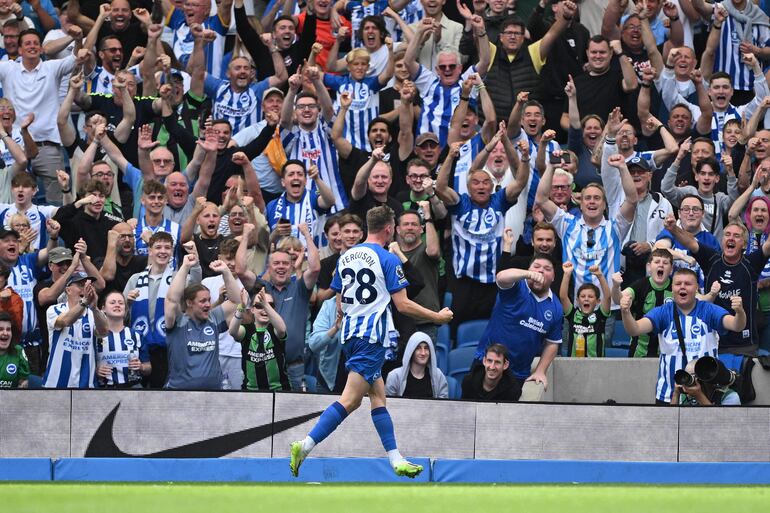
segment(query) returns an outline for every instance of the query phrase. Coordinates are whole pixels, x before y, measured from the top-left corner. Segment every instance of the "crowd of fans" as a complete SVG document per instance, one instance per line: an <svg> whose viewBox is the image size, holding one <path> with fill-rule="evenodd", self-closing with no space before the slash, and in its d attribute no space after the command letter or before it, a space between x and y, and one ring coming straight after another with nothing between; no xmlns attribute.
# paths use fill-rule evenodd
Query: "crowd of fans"
<svg viewBox="0 0 770 513"><path fill-rule="evenodd" d="M770 90L764 70L770 66L770 23L765 2L684 0L557 0L522 6L511 0L326 0L253 2L238 0L69 0L0 0L1 51L0 86L0 387L39 386L50 388L137 387L196 389L306 390L306 374L316 378L318 391L340 392L346 378L340 336L346 279L366 285L368 275L333 277L340 256L367 237L366 212L385 204L396 213L396 237L388 249L402 261L410 299L436 312L451 295L452 337L466 320L491 319L462 388L463 398L517 400L525 380L542 381L554 356L603 357L620 322L632 338L628 356L660 358L656 399L680 401L673 373L701 355L719 356L734 370L770 346L770 129ZM381 332L391 351L386 369L388 394L412 397L448 397L447 381L436 363L437 325L417 322L395 312Z"/></svg>

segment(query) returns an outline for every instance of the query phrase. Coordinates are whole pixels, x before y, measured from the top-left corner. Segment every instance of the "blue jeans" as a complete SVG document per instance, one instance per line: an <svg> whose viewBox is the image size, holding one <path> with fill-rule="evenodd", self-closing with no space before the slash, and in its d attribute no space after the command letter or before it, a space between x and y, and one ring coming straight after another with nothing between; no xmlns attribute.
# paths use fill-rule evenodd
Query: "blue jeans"
<svg viewBox="0 0 770 513"><path fill-rule="evenodd" d="M303 361L298 361L298 362L287 364L287 374L292 391L302 391L302 381L304 377L305 373L305 366Z"/></svg>

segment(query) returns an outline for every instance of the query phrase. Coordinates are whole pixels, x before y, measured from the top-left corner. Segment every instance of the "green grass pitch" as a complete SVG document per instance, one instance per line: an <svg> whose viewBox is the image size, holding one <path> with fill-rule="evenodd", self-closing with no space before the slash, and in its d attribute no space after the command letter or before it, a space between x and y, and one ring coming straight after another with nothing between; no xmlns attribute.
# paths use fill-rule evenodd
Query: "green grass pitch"
<svg viewBox="0 0 770 513"><path fill-rule="evenodd" d="M137 484L7 483L0 485L2 511L17 513L88 513L92 512L107 513L231 513L267 511L277 513L341 513L350 511L370 513L417 512L455 513L486 512L652 513L715 512L719 513L768 511L770 487L704 486L546 485L472 485L438 484L414 485L322 484Z"/></svg>

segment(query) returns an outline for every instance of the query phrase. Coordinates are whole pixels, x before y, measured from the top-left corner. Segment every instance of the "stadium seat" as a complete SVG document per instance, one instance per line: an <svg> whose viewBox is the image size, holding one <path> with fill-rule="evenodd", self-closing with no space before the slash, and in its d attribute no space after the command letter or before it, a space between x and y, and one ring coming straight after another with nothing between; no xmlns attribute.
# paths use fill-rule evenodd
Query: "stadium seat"
<svg viewBox="0 0 770 513"><path fill-rule="evenodd" d="M448 360L449 346L437 345L436 344L435 349L438 369L439 368L445 375L448 371Z"/></svg>
<svg viewBox="0 0 770 513"><path fill-rule="evenodd" d="M624 347L605 347L605 357L610 358L623 358L628 357L628 348Z"/></svg>
<svg viewBox="0 0 770 513"><path fill-rule="evenodd" d="M464 347L456 348L449 352L448 359L448 371L447 375L456 379L461 382L465 374L467 374L470 369L476 349L476 347L466 346Z"/></svg>
<svg viewBox="0 0 770 513"><path fill-rule="evenodd" d="M436 346L443 346L447 353L452 347L451 334L449 325L445 324L438 327L437 333Z"/></svg>
<svg viewBox="0 0 770 513"><path fill-rule="evenodd" d="M456 346L457 348L469 346L476 347L483 334L486 329L489 320L475 320L464 322L457 327L457 335Z"/></svg>
<svg viewBox="0 0 770 513"><path fill-rule="evenodd" d="M626 348L630 347L630 337L626 331L622 321L616 321L614 325L614 334L612 342L612 347L621 347Z"/></svg>
<svg viewBox="0 0 770 513"><path fill-rule="evenodd" d="M461 383L456 379L452 377L447 376L449 399L460 399L462 391L461 388Z"/></svg>
<svg viewBox="0 0 770 513"><path fill-rule="evenodd" d="M451 307L452 299L452 293L450 292L445 292L444 294L443 303L443 307Z"/></svg>

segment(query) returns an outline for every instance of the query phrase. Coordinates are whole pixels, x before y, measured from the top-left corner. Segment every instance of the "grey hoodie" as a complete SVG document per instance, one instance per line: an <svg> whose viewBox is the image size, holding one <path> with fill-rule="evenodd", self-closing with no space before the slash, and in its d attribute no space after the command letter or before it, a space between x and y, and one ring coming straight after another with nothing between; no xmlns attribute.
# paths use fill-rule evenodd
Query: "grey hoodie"
<svg viewBox="0 0 770 513"><path fill-rule="evenodd" d="M437 359L434 347L430 338L427 334L417 331L409 339L406 346L402 360L402 366L391 371L387 376L386 389L386 394L390 396L403 396L407 381L407 374L410 370L411 358L418 345L422 342L426 342L430 351L430 365L429 372L431 379L431 385L434 398L448 398L448 386L447 379L437 365Z"/></svg>

